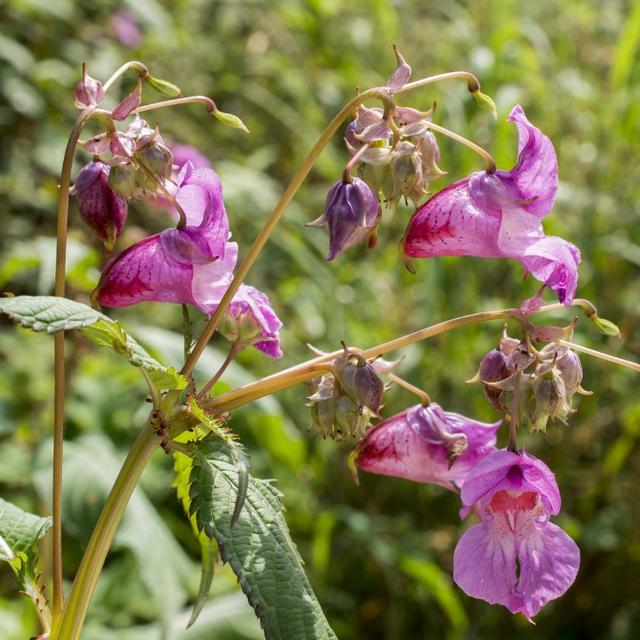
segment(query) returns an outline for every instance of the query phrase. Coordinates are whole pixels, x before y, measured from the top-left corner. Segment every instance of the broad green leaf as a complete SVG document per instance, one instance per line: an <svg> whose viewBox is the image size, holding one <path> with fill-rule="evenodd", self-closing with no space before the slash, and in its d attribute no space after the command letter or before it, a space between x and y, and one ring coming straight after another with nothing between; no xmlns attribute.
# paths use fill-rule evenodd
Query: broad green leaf
<svg viewBox="0 0 640 640"><path fill-rule="evenodd" d="M21 325L34 331L51 333L74 329L78 329L91 341L100 346L106 347L126 356L131 364L144 370L155 386L161 389L184 389L188 382L173 367L166 367L150 356L141 345L125 332L119 324L91 307L65 298L50 296L18 296L0 299L0 311Z"/></svg>
<svg viewBox="0 0 640 640"><path fill-rule="evenodd" d="M302 561L291 538L284 518L280 492L270 482L250 477L245 505L235 526L230 526L239 483L238 470L228 446L211 434L194 445L194 460L190 478L191 510L195 514L198 528L217 541L223 559L230 564L262 625L267 640L337 640L305 575Z"/></svg>
<svg viewBox="0 0 640 640"><path fill-rule="evenodd" d="M42 517L26 512L14 505L0 498L0 559L8 562L19 581L22 589L33 601L43 619L49 619L49 611L38 582L39 573L37 568L38 552L38 542L46 533L51 525L51 517Z"/></svg>

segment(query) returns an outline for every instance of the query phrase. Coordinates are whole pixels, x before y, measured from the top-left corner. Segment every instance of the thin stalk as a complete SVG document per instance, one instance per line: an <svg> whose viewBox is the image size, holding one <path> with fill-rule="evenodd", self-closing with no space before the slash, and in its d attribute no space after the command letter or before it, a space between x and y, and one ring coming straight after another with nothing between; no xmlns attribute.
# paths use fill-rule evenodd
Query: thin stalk
<svg viewBox="0 0 640 640"><path fill-rule="evenodd" d="M143 63L138 61L129 61L116 70L108 80L103 84L103 91L106 93L115 82L130 69L135 69L140 77L143 78L147 77L149 73L147 66Z"/></svg>
<svg viewBox="0 0 640 640"><path fill-rule="evenodd" d="M456 133L432 122L429 122L428 127L433 130L462 144L472 150L484 159L485 163L485 168L487 173L495 173L496 169L496 165L495 161L489 152L475 143Z"/></svg>
<svg viewBox="0 0 640 640"><path fill-rule="evenodd" d="M149 419L134 443L124 463L104 506L93 532L77 573L61 618L55 622L50 640L78 640L95 587L114 536L125 510L127 504L138 482L147 463L158 446L158 441L152 421Z"/></svg>
<svg viewBox="0 0 640 640"><path fill-rule="evenodd" d="M53 457L52 520L52 575L53 583L52 614L54 621L61 613L64 601L63 584L62 551L62 473L65 385L65 377L64 332L57 332L54 338L54 404ZM69 137L65 151L61 172L58 199L55 282L54 290L55 296L65 297L66 256L70 181L76 147L83 127L96 108L92 106L81 112L76 121Z"/></svg>
<svg viewBox="0 0 640 640"><path fill-rule="evenodd" d="M232 342L228 353L225 359L219 368L211 378L197 395L197 400L202 400L207 395L214 385L217 382L236 356L243 348L236 342Z"/></svg>
<svg viewBox="0 0 640 640"><path fill-rule="evenodd" d="M516 375L515 385L512 398L512 405L509 418L509 437L507 447L509 451L517 453L517 430L519 422L520 398L520 385L522 373L519 370Z"/></svg>
<svg viewBox="0 0 640 640"><path fill-rule="evenodd" d="M204 403L205 408L219 415L260 398L280 391L318 376L328 368L328 363L344 351L337 351L323 355L271 375L258 381L241 386ZM460 327L472 324L496 320L514 319L522 320L523 316L518 309L502 309L465 315L432 325L373 347L359 351L352 349L367 359L374 358L423 340L439 335ZM541 313L564 309L564 304L554 303L542 307L535 313Z"/></svg>
<svg viewBox="0 0 640 640"><path fill-rule="evenodd" d="M182 370L183 375L189 375L218 326L228 305L254 263L286 209L324 149L345 119L349 117L357 106L372 98L389 99L389 91L384 88L372 88L352 98L333 119L323 132L292 179L253 243L219 304L205 327Z"/></svg>
<svg viewBox="0 0 640 640"><path fill-rule="evenodd" d="M193 103L204 103L209 113L215 113L218 109L215 102L210 97L197 95L198 96L189 96L166 100L148 104L139 107L132 111L132 113L140 113L159 109L169 107Z"/></svg>
<svg viewBox="0 0 640 640"><path fill-rule="evenodd" d="M558 343L573 350L584 353L593 357L623 366L630 369L640 372L640 364L632 361L608 354L565 340L559 340Z"/></svg>
<svg viewBox="0 0 640 640"><path fill-rule="evenodd" d="M432 76L408 83L394 93L398 94L420 88L440 81L452 79L466 79L467 81L468 90L472 93L480 90L480 83L477 77L472 73L465 71L453 71Z"/></svg>
<svg viewBox="0 0 640 640"><path fill-rule="evenodd" d="M342 177L342 183L352 183L352 178L351 173L353 168L368 149L370 147L370 143L366 143L352 156L345 166Z"/></svg>
<svg viewBox="0 0 640 640"><path fill-rule="evenodd" d="M419 397L423 406L429 406L431 403L431 398L428 393L412 384L403 378L392 373L386 374L389 379L418 397Z"/></svg>

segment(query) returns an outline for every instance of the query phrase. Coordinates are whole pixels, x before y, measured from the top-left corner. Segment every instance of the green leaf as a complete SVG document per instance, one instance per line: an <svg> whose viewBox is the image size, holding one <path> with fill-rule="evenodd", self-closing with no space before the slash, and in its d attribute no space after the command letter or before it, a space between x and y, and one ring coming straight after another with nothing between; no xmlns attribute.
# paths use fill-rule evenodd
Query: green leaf
<svg viewBox="0 0 640 640"><path fill-rule="evenodd" d="M184 389L187 385L187 380L171 367L166 367L153 358L115 321L87 305L64 298L51 296L19 296L0 299L0 312L5 314L22 326L37 332L53 333L77 328L91 341L100 346L106 347L126 356L131 364L144 370L157 388L164 389Z"/></svg>
<svg viewBox="0 0 640 640"><path fill-rule="evenodd" d="M190 476L191 508L200 530L217 541L223 560L229 563L261 623L267 640L338 640L327 621L303 569L303 563L291 538L284 518L280 492L270 482L249 477L246 503L235 526L230 526L239 480L237 466L227 445L211 434L194 445L194 461Z"/></svg>
<svg viewBox="0 0 640 640"><path fill-rule="evenodd" d="M22 589L32 600L39 612L42 619L48 619L50 615L45 598L43 598L42 589L38 583L39 573L37 568L38 554L38 541L44 536L51 526L52 522L50 517L41 517L24 511L12 504L0 498L0 559L8 562L19 581Z"/></svg>

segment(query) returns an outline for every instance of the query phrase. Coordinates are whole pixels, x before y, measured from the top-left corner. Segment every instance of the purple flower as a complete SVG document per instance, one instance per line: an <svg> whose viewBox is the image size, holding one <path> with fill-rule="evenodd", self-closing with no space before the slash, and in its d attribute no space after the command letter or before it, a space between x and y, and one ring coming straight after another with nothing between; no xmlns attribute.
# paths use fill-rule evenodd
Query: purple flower
<svg viewBox="0 0 640 640"><path fill-rule="evenodd" d="M229 306L220 331L227 339L245 345L251 345L272 358L279 358L283 356L280 345L279 333L282 323L271 306L270 300L266 294L251 286L242 284L234 296Z"/></svg>
<svg viewBox="0 0 640 640"><path fill-rule="evenodd" d="M580 259L579 250L572 244L559 237L545 235L540 221L552 209L557 189L557 158L551 141L528 121L521 107L516 105L508 119L515 122L519 133L519 151L517 165L509 171L498 171L493 174L478 172L449 186L435 195L417 210L410 221L404 240L404 250L407 256L421 258L449 255L465 255L487 258L514 258L520 260L526 271L556 292L561 302L571 305L577 285L577 270Z"/></svg>
<svg viewBox="0 0 640 640"><path fill-rule="evenodd" d="M561 501L555 476L543 462L523 452L518 454L505 450L497 450L480 462L467 476L462 487L461 498L465 509L475 508L482 522L467 530L458 543L454 552L454 581L470 596L505 606L513 613L521 612L529 618L535 616L546 603L562 595L574 581L578 570L580 553L576 544L564 531L549 521L549 516L559 513Z"/></svg>
<svg viewBox="0 0 640 640"><path fill-rule="evenodd" d="M351 182L338 181L330 190L327 196L325 210L321 217L306 226L328 226L330 236L329 251L325 259L332 260L348 248L356 244L368 236L380 222L381 214L381 208L376 196L368 185L362 179L352 177Z"/></svg>
<svg viewBox="0 0 640 640"><path fill-rule="evenodd" d="M83 63L82 70L83 78L76 86L74 92L74 104L79 108L84 109L90 106L96 106L101 103L104 97L104 93L103 86L101 82L91 77L86 71L86 67Z"/></svg>
<svg viewBox="0 0 640 640"><path fill-rule="evenodd" d="M426 407L417 405L385 420L368 432L358 448L356 464L365 471L409 479L418 482L438 484L453 490L452 483L462 484L470 470L481 460L495 449L496 435L500 422L490 424L479 422L453 412L446 412L435 402Z"/></svg>
<svg viewBox="0 0 640 640"><path fill-rule="evenodd" d="M105 243L109 251L112 249L116 239L123 227L127 218L128 208L126 199L116 194L109 184L110 167L100 161L93 161L86 165L78 174L74 187L79 209L84 220L98 235Z"/></svg>
<svg viewBox="0 0 640 640"><path fill-rule="evenodd" d="M210 169L199 169L191 171L189 167L184 180L175 197L186 214L187 226L182 229L167 229L128 248L105 267L98 288L98 301L105 306L122 307L144 301L162 301L191 304L208 313L214 309L230 282L237 257L237 244L228 242L229 225L222 197L222 186L216 173Z"/></svg>

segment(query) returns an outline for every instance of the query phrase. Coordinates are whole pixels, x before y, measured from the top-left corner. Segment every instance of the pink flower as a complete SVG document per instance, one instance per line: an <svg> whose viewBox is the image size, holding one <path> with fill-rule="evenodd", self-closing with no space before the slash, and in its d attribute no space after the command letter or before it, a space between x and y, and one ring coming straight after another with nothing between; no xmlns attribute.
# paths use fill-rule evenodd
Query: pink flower
<svg viewBox="0 0 640 640"><path fill-rule="evenodd" d="M98 301L105 306L122 307L144 301L160 301L193 304L208 314L216 306L230 282L237 257L237 244L228 242L229 225L222 197L222 186L216 173L210 169L188 170L182 184L176 194L176 199L185 212L188 225L183 229L167 229L130 247L106 265L98 287Z"/></svg>
<svg viewBox="0 0 640 640"><path fill-rule="evenodd" d="M254 287L242 284L234 296L226 313L226 317L220 330L222 334L230 340L246 345L251 345L272 358L280 358L283 354L280 346L279 333L282 323L273 309L267 295Z"/></svg>
<svg viewBox="0 0 640 640"><path fill-rule="evenodd" d="M523 452L518 454L505 450L497 450L480 462L467 476L462 487L461 496L465 510L474 507L482 522L465 531L454 552L454 581L470 596L505 606L513 613L521 612L529 618L536 615L547 602L564 594L577 576L580 554L577 545L564 531L549 521L549 516L559 513L561 501L554 475L543 462Z"/></svg>
<svg viewBox="0 0 640 640"><path fill-rule="evenodd" d="M365 471L409 479L418 482L438 484L454 490L452 483L462 484L470 470L482 459L495 449L496 433L501 421L491 424L479 422L453 412L445 412L436 402L427 406L417 405L385 420L368 432L359 446L356 461L358 466Z"/></svg>
<svg viewBox="0 0 640 640"><path fill-rule="evenodd" d="M508 119L515 122L519 133L519 151L517 165L508 172L498 171L493 174L478 172L445 188L420 207L412 217L405 235L404 250L407 256L419 258L464 255L486 258L514 258L519 260L527 272L556 292L561 302L571 305L577 285L577 269L580 262L580 251L572 244L559 237L545 235L540 221L553 208L557 187L557 158L551 141L537 128L529 122L520 106L515 106Z"/></svg>

